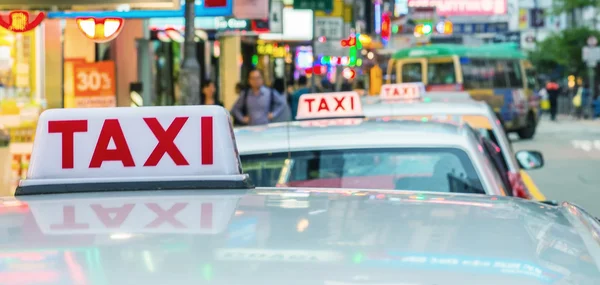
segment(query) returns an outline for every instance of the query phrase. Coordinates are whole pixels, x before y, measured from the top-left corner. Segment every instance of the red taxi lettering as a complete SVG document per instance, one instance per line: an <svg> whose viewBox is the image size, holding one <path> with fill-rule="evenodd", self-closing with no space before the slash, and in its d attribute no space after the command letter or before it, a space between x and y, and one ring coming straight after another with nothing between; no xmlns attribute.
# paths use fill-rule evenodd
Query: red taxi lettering
<svg viewBox="0 0 600 285"><path fill-rule="evenodd" d="M306 101L308 105L308 112L312 112L312 103L316 100L313 98L308 98L304 99L305 103Z"/></svg>
<svg viewBox="0 0 600 285"><path fill-rule="evenodd" d="M85 229L89 229L89 224L87 223L77 223L75 217L75 207L73 206L64 206L63 209L63 220L61 224L52 224L50 225L50 229L57 230L73 230L78 229L76 230Z"/></svg>
<svg viewBox="0 0 600 285"><path fill-rule="evenodd" d="M108 228L120 228L123 223L127 218L133 209L135 205L133 204L126 204L120 207L109 208L105 208L98 204L92 204L90 206L102 223Z"/></svg>
<svg viewBox="0 0 600 285"><path fill-rule="evenodd" d="M159 122L156 118L144 118L144 120L158 141L158 143L144 164L144 166L157 166L159 162L165 154L168 154L176 165L189 165L188 161L185 158L175 144L174 141L177 136L187 121L189 117L177 117L165 131Z"/></svg>
<svg viewBox="0 0 600 285"><path fill-rule="evenodd" d="M136 165L118 119L105 119L100 133L88 168L100 168L105 161L120 161L124 167L135 167ZM165 131L156 118L144 118L145 123L159 142L145 161L144 166L150 167L157 166L165 154L169 155L176 165L181 166L189 165L188 161L177 146L174 141L188 120L188 117L176 117ZM84 133L88 132L88 120L66 120L64 121L48 121L48 133L60 133L62 145L62 169L74 169L74 134L80 132ZM213 117L207 116L200 118L201 136L200 143L201 165L214 165L214 140ZM112 140L116 148L109 150L109 145Z"/></svg>
<svg viewBox="0 0 600 285"><path fill-rule="evenodd" d="M347 97L340 97L342 98L333 97L337 105L334 111L336 111L341 108L342 110L346 110L343 106L342 104ZM350 97L350 109L353 110L354 108L354 97Z"/></svg>
<svg viewBox="0 0 600 285"><path fill-rule="evenodd" d="M201 165L212 165L214 161L214 147L213 143L214 141L213 137L214 133L213 128L213 117L201 117Z"/></svg>
<svg viewBox="0 0 600 285"><path fill-rule="evenodd" d="M117 119L108 119L105 120L102 128L90 163L89 168L98 168L102 166L103 162L108 161L121 161L124 167L134 167L135 164L128 145L119 122ZM108 149L111 139L114 143L116 149Z"/></svg>
<svg viewBox="0 0 600 285"><path fill-rule="evenodd" d="M87 120L72 120L68 121L48 121L48 133L61 133L62 137L62 169L72 169L74 166L74 133L79 132L87 132L88 125L87 124Z"/></svg>
<svg viewBox="0 0 600 285"><path fill-rule="evenodd" d="M346 107L345 109L344 104L345 99L349 99L350 103L350 109L354 111L355 106L354 101L354 97L338 97L332 96L332 97L336 104L335 108L331 109L327 101L327 98L320 98L318 107L316 111L317 112L326 111L328 112L333 111L337 111L341 108L341 111L346 111ZM304 99L305 102L308 103L308 112L312 112L312 103L317 99L311 98L309 99Z"/></svg>
<svg viewBox="0 0 600 285"><path fill-rule="evenodd" d="M173 205L170 209L166 210L162 209L158 204L154 203L147 203L146 205L148 209L152 210L157 216L154 221L144 227L149 228L156 228L163 224L163 223L167 222L176 228L185 228L185 225L178 221L175 216L189 204L185 203L177 203Z"/></svg>
<svg viewBox="0 0 600 285"><path fill-rule="evenodd" d="M321 112L319 111L324 110L329 111L329 108L325 99L326 98L321 98L317 112Z"/></svg>

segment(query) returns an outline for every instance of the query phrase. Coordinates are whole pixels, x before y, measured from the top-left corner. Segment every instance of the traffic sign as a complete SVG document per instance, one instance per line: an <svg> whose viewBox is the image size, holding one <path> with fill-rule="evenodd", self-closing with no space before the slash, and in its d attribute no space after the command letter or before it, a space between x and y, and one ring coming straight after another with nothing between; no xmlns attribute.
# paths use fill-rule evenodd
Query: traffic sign
<svg viewBox="0 0 600 285"><path fill-rule="evenodd" d="M282 33L283 31L283 6L284 8L283 2L279 1L272 1L271 3L271 7L269 20L269 24L270 32L273 33Z"/></svg>
<svg viewBox="0 0 600 285"><path fill-rule="evenodd" d="M338 40L344 38L343 29L344 25L342 17L316 17L315 22L315 28L316 36L324 36L328 40Z"/></svg>
<svg viewBox="0 0 600 285"><path fill-rule="evenodd" d="M295 0L293 6L294 9L301 9L320 10L329 11L333 10L333 0Z"/></svg>
<svg viewBox="0 0 600 285"><path fill-rule="evenodd" d="M103 61L92 63L76 63L73 68L74 84L75 107L112 107L116 106L115 66L113 61Z"/></svg>

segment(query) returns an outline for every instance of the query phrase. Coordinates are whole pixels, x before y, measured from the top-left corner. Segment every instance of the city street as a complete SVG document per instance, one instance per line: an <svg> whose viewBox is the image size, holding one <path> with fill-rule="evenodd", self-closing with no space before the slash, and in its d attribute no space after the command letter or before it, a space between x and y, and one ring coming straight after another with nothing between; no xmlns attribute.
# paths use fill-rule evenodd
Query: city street
<svg viewBox="0 0 600 285"><path fill-rule="evenodd" d="M569 201L576 203L595 215L600 217L600 173L598 169L600 165L600 121L575 121L568 117L559 117L557 122L552 122L545 118L538 127L538 131L534 139L529 141L520 141L515 136L511 136L515 150L539 150L544 154L545 165L542 169L531 171L530 174L539 188L548 200Z"/></svg>

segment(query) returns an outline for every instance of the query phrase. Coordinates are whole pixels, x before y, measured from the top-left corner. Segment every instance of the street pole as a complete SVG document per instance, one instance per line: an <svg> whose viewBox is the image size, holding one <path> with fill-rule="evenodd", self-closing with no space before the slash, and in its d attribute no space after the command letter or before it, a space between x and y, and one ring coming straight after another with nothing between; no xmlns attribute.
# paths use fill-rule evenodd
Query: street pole
<svg viewBox="0 0 600 285"><path fill-rule="evenodd" d="M312 65L311 86L311 93L316 93L316 74L315 69L317 57L316 56L316 45L315 41L316 35L316 14L314 9L312 9L313 25L313 35L311 41L312 59L313 57Z"/></svg>
<svg viewBox="0 0 600 285"><path fill-rule="evenodd" d="M195 28L194 24L195 16L195 0L185 0L185 27L184 50L181 71L179 77L179 82L181 93L178 101L178 105L200 105L200 86L201 82L200 73L200 65L197 58L197 48L195 40Z"/></svg>
<svg viewBox="0 0 600 285"><path fill-rule="evenodd" d="M593 99L595 96L595 70L597 62L594 62L593 66L590 67L588 72L589 78L589 83L590 97L589 95L588 100L586 103L585 109L588 109L584 111L589 113L591 119L593 116Z"/></svg>

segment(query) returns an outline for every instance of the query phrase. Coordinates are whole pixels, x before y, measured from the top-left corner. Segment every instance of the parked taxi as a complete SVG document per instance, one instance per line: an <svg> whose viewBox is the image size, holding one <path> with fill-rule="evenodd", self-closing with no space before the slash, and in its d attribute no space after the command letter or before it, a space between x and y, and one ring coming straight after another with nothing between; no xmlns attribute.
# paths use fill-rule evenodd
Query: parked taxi
<svg viewBox="0 0 600 285"><path fill-rule="evenodd" d="M27 180L21 181L14 197L0 197L0 284L110 285L219 284L330 284L568 284L591 285L600 283L600 224L581 208L569 203L551 205L516 198L453 193L437 193L327 188L264 188L251 186L249 176L241 172L240 161L228 113L219 106L180 106L166 107L48 110L40 116Z"/></svg>
<svg viewBox="0 0 600 285"><path fill-rule="evenodd" d="M368 99L363 106L365 116L371 118L392 118L408 120L429 121L429 120L467 123L479 131L482 135L490 140L499 148L501 155L501 168L506 169L507 178L515 196L526 198L530 195L535 199L542 201L546 199L525 170L532 170L540 167L544 164L531 165L523 155L524 160L514 153L511 143L504 129L491 108L487 103L473 100L467 92L425 92L424 85L417 83L406 83L404 84L387 84L382 87L382 91L379 97ZM543 161L543 156L540 152L531 151L539 160Z"/></svg>
<svg viewBox="0 0 600 285"><path fill-rule="evenodd" d="M491 158L486 155L476 133L466 124L457 124L393 120L377 121L364 119L360 97L354 92L339 92L331 94L306 94L300 98L297 118L305 121L240 128L235 131L244 171L249 174L256 185L265 186L330 187L436 191L502 195L513 195L503 182L501 173L497 171ZM535 154L524 151L521 155L528 156Z"/></svg>

